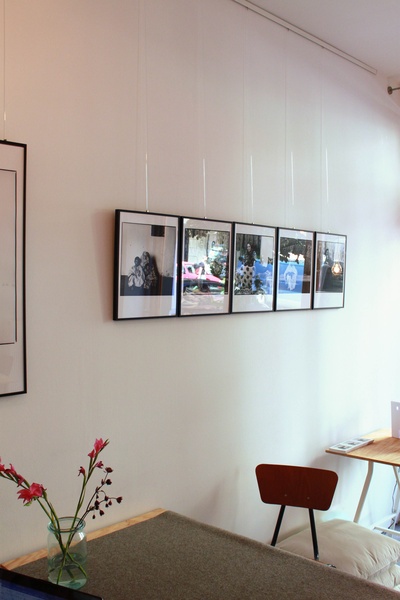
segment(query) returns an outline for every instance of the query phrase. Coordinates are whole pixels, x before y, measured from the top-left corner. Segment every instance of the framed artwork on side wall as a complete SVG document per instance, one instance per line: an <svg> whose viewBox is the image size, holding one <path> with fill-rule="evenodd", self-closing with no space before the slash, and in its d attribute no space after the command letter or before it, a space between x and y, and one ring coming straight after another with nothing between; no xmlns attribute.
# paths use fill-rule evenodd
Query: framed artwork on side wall
<svg viewBox="0 0 400 600"><path fill-rule="evenodd" d="M182 218L181 238L181 253L180 316L187 316L221 314L227 314L230 310L230 259L232 235L232 223L202 219L186 218Z"/></svg>
<svg viewBox="0 0 400 600"><path fill-rule="evenodd" d="M177 316L177 277L179 226L179 217L152 213L116 210L115 217L114 285L114 301L113 316L114 320L166 317Z"/></svg>
<svg viewBox="0 0 400 600"><path fill-rule="evenodd" d="M234 223L234 232L233 269L232 279L233 283L232 306L232 312L266 312L274 310L276 229L271 227Z"/></svg>
<svg viewBox="0 0 400 600"><path fill-rule="evenodd" d="M315 235L315 266L314 287L313 308L342 308L344 304L345 278L346 262L346 253L347 239L345 235L322 233L317 232Z"/></svg>
<svg viewBox="0 0 400 600"><path fill-rule="evenodd" d="M26 160L26 145L12 142L0 141L0 307L0 396L27 393L26 353L25 300L25 224Z"/></svg>
<svg viewBox="0 0 400 600"><path fill-rule="evenodd" d="M276 294L276 311L291 310L310 309L312 306L312 289L314 249L314 233L309 231L290 229L278 229L278 268Z"/></svg>

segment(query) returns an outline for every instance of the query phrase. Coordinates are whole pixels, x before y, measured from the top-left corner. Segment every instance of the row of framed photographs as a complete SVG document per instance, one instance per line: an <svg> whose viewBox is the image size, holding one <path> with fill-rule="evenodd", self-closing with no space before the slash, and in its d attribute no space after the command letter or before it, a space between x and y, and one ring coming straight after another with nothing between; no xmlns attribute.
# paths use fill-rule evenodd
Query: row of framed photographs
<svg viewBox="0 0 400 600"><path fill-rule="evenodd" d="M114 299L113 316L114 320L256 312L265 312L306 309L339 308L344 307L344 298L347 237L343 235L214 220L193 218L117 209L115 213Z"/></svg>

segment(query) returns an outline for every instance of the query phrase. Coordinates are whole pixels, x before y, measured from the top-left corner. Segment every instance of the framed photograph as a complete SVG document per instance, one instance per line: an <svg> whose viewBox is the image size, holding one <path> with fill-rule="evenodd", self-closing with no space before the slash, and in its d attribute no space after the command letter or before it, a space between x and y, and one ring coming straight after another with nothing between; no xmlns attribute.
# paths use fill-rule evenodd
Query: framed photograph
<svg viewBox="0 0 400 600"><path fill-rule="evenodd" d="M0 396L25 393L27 389L26 360L25 294L25 224L26 160L26 145L12 142L0 141L0 292Z"/></svg>
<svg viewBox="0 0 400 600"><path fill-rule="evenodd" d="M274 307L276 232L276 229L271 227L234 223L234 232L233 268L232 279L233 284L232 303L232 312L259 312L272 311Z"/></svg>
<svg viewBox="0 0 400 600"><path fill-rule="evenodd" d="M276 293L276 310L289 310L310 309L312 306L312 284L314 249L314 232L290 229L278 229L278 256L279 260Z"/></svg>
<svg viewBox="0 0 400 600"><path fill-rule="evenodd" d="M342 308L344 305L345 271L346 265L346 249L347 239L345 235L321 233L317 232L315 235L315 268L314 285L313 308Z"/></svg>
<svg viewBox="0 0 400 600"><path fill-rule="evenodd" d="M181 233L181 253L180 308L179 312L180 316L222 314L230 312L230 287L229 283L231 246L232 238L232 223L202 219L183 218Z"/></svg>
<svg viewBox="0 0 400 600"><path fill-rule="evenodd" d="M116 210L115 217L114 298L114 320L150 318L159 317L172 317L177 315L177 275L179 228L179 217L150 213Z"/></svg>

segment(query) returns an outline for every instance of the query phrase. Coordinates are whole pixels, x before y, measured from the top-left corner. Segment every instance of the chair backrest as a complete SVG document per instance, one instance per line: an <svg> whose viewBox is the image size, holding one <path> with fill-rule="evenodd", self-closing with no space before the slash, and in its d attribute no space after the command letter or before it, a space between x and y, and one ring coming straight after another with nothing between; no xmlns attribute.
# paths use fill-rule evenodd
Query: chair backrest
<svg viewBox="0 0 400 600"><path fill-rule="evenodd" d="M337 474L332 471L308 467L268 464L261 464L256 467L256 473L261 499L264 503L281 505L271 544L272 546L276 545L286 506L308 508L315 561L319 559L319 553L314 514L314 509L323 510L328 510L331 504L338 480Z"/></svg>
<svg viewBox="0 0 400 600"><path fill-rule="evenodd" d="M261 464L256 467L256 475L261 498L264 503L307 508L327 511L331 505L338 480L337 474L333 471L317 468L285 465L267 464Z"/></svg>

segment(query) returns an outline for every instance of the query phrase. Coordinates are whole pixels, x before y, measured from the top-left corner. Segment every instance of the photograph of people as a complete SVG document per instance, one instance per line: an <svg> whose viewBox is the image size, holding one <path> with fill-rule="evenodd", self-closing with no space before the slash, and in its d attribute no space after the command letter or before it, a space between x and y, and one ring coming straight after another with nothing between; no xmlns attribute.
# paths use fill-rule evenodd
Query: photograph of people
<svg viewBox="0 0 400 600"><path fill-rule="evenodd" d="M317 276L316 289L318 292L343 293L343 285L344 277L343 273L344 261L344 244L324 242L319 241L317 247Z"/></svg>
<svg viewBox="0 0 400 600"><path fill-rule="evenodd" d="M252 293L254 272L254 266L257 256L255 251L250 243L247 243L245 252L238 258L241 264L239 269L237 271L236 282L238 290L242 293Z"/></svg>
<svg viewBox="0 0 400 600"><path fill-rule="evenodd" d="M229 267L232 224L228 222L203 220L188 217L183 219L182 237L181 288L179 311L180 316L215 314L224 314L229 312L231 292L229 283Z"/></svg>
<svg viewBox="0 0 400 600"><path fill-rule="evenodd" d="M291 310L310 309L312 306L312 291L314 260L314 232L310 231L298 230L278 229L278 254L279 260L277 278L276 301L276 310Z"/></svg>
<svg viewBox="0 0 400 600"><path fill-rule="evenodd" d="M117 209L115 215L114 293L113 302L113 320L172 317L177 315L178 247L179 217L138 211L125 211Z"/></svg>
<svg viewBox="0 0 400 600"><path fill-rule="evenodd" d="M187 228L185 232L185 238L182 267L182 288L183 294L202 294L219 295L227 293L227 286L228 282L226 269L229 243L229 234L225 232Z"/></svg>
<svg viewBox="0 0 400 600"><path fill-rule="evenodd" d="M144 251L140 257L136 256L134 260L134 263L128 273L128 288L130 288L132 292L136 291L144 294L147 293L157 293L160 277L158 272L155 258L151 256L149 252Z"/></svg>
<svg viewBox="0 0 400 600"><path fill-rule="evenodd" d="M280 241L279 280L279 293L286 293L291 294L293 293L306 294L310 293L312 241L294 238L281 237Z"/></svg>
<svg viewBox="0 0 400 600"><path fill-rule="evenodd" d="M174 258L176 239L176 230L172 227L159 227L155 229L152 225L124 223L122 231L121 275L120 290L121 295L126 296L132 295L139 296L171 295L174 282Z"/></svg>
<svg viewBox="0 0 400 600"><path fill-rule="evenodd" d="M272 294L273 264L273 240L268 236L252 235L239 233L236 237L236 252L239 253L236 263L234 290L235 295Z"/></svg>

